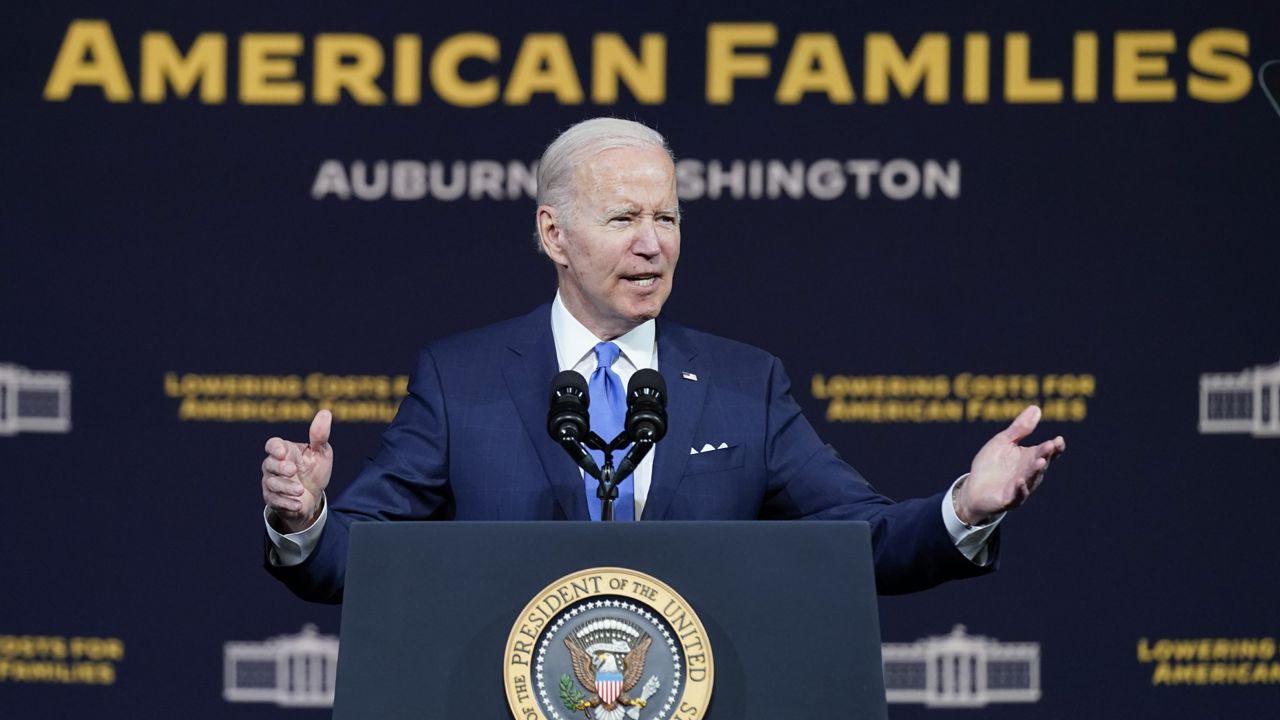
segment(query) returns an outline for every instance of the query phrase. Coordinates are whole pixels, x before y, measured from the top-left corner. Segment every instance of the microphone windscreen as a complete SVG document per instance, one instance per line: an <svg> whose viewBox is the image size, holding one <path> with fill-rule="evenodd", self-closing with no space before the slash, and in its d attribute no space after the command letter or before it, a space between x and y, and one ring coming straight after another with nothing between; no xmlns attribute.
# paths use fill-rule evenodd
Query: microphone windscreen
<svg viewBox="0 0 1280 720"><path fill-rule="evenodd" d="M637 370L632 376L628 384L628 397L634 397L638 393L648 389L653 392L644 392L644 394L656 400L661 406L665 407L667 389L664 377L656 370L646 368Z"/></svg>
<svg viewBox="0 0 1280 720"><path fill-rule="evenodd" d="M551 400L553 401L567 389L572 391L581 396L584 403L589 403L588 385L585 378L578 372L571 370L561 372L554 377L550 385Z"/></svg>

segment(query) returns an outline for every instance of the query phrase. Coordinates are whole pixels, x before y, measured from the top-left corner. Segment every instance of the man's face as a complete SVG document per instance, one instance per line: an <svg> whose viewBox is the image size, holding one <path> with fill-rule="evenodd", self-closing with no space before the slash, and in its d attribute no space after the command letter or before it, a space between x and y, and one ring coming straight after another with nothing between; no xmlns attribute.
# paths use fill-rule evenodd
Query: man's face
<svg viewBox="0 0 1280 720"><path fill-rule="evenodd" d="M538 211L544 249L557 266L561 297L569 311L600 339L612 339L657 316L670 293L680 247L679 216L674 167L666 152L657 148L621 148L602 151L577 170L574 214L567 225L563 214L545 206Z"/></svg>

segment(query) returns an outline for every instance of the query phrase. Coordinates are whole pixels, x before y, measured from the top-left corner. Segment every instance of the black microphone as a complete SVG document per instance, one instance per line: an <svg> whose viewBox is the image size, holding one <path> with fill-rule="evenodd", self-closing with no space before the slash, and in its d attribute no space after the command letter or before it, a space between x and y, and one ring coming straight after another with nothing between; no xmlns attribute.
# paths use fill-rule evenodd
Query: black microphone
<svg viewBox="0 0 1280 720"><path fill-rule="evenodd" d="M590 477L600 478L600 470L594 460L581 444L589 435L589 395L587 383L583 376L575 371L567 370L554 377L551 383L547 430L552 439L561 445Z"/></svg>
<svg viewBox="0 0 1280 720"><path fill-rule="evenodd" d="M633 374L628 384L627 400L628 408L624 423L627 434L634 443L655 443L665 436L667 429L667 416L666 412L667 390L665 380L655 369L639 369Z"/></svg>
<svg viewBox="0 0 1280 720"><path fill-rule="evenodd" d="M548 431L551 437L558 442L567 439L578 440L585 437L590 426L588 409L589 399L588 387L585 378L575 371L567 370L560 373L552 380L550 394L550 409L548 415Z"/></svg>

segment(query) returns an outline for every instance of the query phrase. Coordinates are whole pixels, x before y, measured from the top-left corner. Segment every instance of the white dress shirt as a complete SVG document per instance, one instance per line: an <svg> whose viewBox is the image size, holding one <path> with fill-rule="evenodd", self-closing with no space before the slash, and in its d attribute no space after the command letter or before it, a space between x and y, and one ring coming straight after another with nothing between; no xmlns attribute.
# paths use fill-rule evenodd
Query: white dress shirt
<svg viewBox="0 0 1280 720"><path fill-rule="evenodd" d="M589 380L598 365L594 347L603 340L597 337L568 312L558 292L551 308L551 324L557 355L559 371L575 370ZM656 322L650 319L621 336L612 340L622 351L612 367L625 389L636 369L657 369ZM634 485L634 517L641 520L652 477L654 452L649 452L632 474ZM615 465L622 459L618 456L615 460Z"/></svg>

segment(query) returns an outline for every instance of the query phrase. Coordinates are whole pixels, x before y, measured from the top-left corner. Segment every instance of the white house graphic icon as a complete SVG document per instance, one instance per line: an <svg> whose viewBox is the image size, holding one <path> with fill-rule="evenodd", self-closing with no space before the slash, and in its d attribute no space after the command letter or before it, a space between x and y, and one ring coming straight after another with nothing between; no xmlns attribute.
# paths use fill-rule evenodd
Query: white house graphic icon
<svg viewBox="0 0 1280 720"><path fill-rule="evenodd" d="M270 702L287 707L331 707L333 702L339 641L336 636L320 635L314 625L304 625L300 634L276 636L263 642L229 642L224 644L224 699L233 702Z"/></svg>
<svg viewBox="0 0 1280 720"><path fill-rule="evenodd" d="M23 432L68 433L71 427L70 408L71 376L65 372L36 372L19 365L0 363L0 436L13 435Z"/></svg>
<svg viewBox="0 0 1280 720"><path fill-rule="evenodd" d="M1280 362L1269 366L1258 366L1234 374L1220 373L1202 373L1200 380L1200 405L1199 432L1203 434L1230 433L1246 433L1258 437L1280 437Z"/></svg>
<svg viewBox="0 0 1280 720"><path fill-rule="evenodd" d="M977 708L993 703L1030 703L1040 700L1040 643L1001 643L987 637L967 635L964 625L956 625L949 635L929 637L910 643L885 643L882 647L886 696L889 703L919 703L938 708Z"/></svg>

